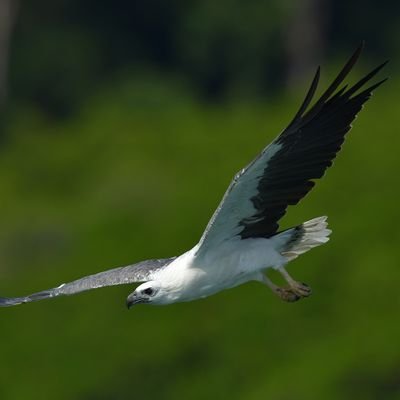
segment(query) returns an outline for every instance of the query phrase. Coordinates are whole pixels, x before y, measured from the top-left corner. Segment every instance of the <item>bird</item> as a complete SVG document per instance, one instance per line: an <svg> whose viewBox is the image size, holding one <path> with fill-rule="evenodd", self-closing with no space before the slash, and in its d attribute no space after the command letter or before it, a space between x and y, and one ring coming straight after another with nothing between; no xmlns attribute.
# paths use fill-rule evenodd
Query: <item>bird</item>
<svg viewBox="0 0 400 400"><path fill-rule="evenodd" d="M105 271L23 297L0 297L0 307L7 307L62 296L67 296L94 289L117 285L140 284L127 296L126 303L128 308L138 304L164 305L200 299L251 281L261 282L281 299L290 303L310 296L311 288L306 284L296 280L288 273L286 266L300 255L327 242L331 233L325 216L315 218L280 232L279 223L289 206L297 204L313 188L316 179L322 178L340 150L353 121L371 95L386 79L370 84L370 80L386 65L387 61L379 65L352 86L344 85L344 81L358 60L363 48L363 42L355 51L334 80L316 101L311 106L320 78L320 66L316 71L303 102L291 121L272 143L265 147L257 157L235 175L200 239L193 248L179 256L162 259L145 260L134 264ZM276 285L266 274L272 269L278 271L286 281L285 286Z"/></svg>

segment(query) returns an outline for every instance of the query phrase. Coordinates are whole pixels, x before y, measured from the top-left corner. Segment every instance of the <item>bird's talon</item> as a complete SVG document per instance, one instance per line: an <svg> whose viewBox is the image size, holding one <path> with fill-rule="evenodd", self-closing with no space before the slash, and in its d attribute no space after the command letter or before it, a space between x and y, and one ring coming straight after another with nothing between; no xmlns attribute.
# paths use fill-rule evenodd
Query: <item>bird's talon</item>
<svg viewBox="0 0 400 400"><path fill-rule="evenodd" d="M297 282L292 286L292 290L301 297L307 297L311 295L312 294L312 290L308 285L304 283Z"/></svg>
<svg viewBox="0 0 400 400"><path fill-rule="evenodd" d="M312 292L311 288L307 284L298 282L294 282L294 283L287 287L279 287L275 289L276 293L283 301L290 302L295 302L303 298L310 296Z"/></svg>
<svg viewBox="0 0 400 400"><path fill-rule="evenodd" d="M294 302L298 301L301 297L296 293L290 287L288 288L278 288L277 293L280 298L284 301L289 302Z"/></svg>

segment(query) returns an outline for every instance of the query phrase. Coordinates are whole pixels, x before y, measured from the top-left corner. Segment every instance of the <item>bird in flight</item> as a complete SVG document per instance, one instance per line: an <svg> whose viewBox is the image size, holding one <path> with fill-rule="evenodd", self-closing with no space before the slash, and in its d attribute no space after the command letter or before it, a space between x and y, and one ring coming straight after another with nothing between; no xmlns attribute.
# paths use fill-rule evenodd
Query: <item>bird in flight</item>
<svg viewBox="0 0 400 400"><path fill-rule="evenodd" d="M285 268L288 263L307 251L328 241L331 232L327 227L326 217L319 217L279 232L279 222L286 212L289 205L295 205L313 188L315 179L321 178L336 156L353 121L365 102L371 97L372 91L383 83L386 79L371 85L366 85L383 67L386 63L381 64L352 86L340 86L357 61L362 50L360 45L331 84L314 104L310 106L319 82L320 72L318 68L303 102L292 120L279 136L258 155L250 164L235 175L222 200L208 224L198 244L190 250L179 256L165 259L148 260L84 277L48 290L41 291L27 296L10 298L0 297L0 306L5 307L61 296L70 295L107 286L141 283L126 299L128 308L136 304L149 304L162 305L199 299L250 281L258 281L264 284L283 300L291 302L310 296L311 290L309 286L292 278ZM265 273L270 268L277 270L288 284L284 287L276 286Z"/></svg>

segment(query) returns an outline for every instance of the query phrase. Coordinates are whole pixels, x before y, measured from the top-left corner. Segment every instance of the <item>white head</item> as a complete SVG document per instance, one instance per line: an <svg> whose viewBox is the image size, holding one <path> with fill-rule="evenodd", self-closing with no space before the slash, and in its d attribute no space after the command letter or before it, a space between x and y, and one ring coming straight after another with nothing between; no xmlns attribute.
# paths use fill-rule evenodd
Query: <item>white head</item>
<svg viewBox="0 0 400 400"><path fill-rule="evenodd" d="M128 308L130 308L136 304L166 304L171 302L169 292L163 288L161 284L157 281L149 281L144 283L137 287L135 291L128 296L126 302Z"/></svg>

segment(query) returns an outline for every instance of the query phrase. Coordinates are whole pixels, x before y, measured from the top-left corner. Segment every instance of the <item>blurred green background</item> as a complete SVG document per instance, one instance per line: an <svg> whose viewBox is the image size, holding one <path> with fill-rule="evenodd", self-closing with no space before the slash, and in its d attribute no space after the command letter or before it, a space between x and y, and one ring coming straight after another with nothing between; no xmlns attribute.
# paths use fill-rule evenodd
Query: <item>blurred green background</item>
<svg viewBox="0 0 400 400"><path fill-rule="evenodd" d="M328 215L333 232L330 243L302 256L288 267L294 277L311 285L315 294L309 299L292 304L283 303L263 286L254 282L200 301L163 307L138 307L127 312L124 302L132 286L107 288L71 297L0 310L0 399L250 399L290 400L295 399L400 399L399 246L399 98L400 2L392 0L372 1L319 0L289 1L187 0L114 2L102 0L41 0L36 2L0 0L0 213L0 294L6 296L21 295L51 287L91 273L145 259L177 255L195 245L234 173L247 163L286 126L299 105L317 64L323 64L323 84L327 84L363 38L367 44L361 61L351 76L352 82L387 58L392 60L382 75L391 77L364 108L335 165L304 202L289 211L282 224L287 227L321 215Z"/></svg>

